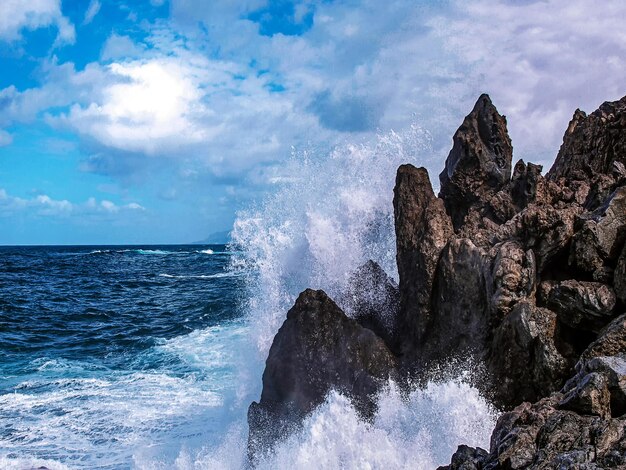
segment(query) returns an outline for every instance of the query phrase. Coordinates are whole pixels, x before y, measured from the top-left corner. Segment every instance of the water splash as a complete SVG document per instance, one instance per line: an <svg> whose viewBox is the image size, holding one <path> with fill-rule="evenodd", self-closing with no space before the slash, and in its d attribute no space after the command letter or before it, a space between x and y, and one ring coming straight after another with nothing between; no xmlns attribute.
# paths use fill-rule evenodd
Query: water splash
<svg viewBox="0 0 626 470"><path fill-rule="evenodd" d="M307 287L322 289L338 301L353 271L369 259L377 261L390 276L397 278L395 259L395 239L392 201L396 170L400 164L411 162L422 165L432 162L429 134L418 126L414 126L403 134L392 132L379 136L376 142L370 145L347 145L336 149L323 158L314 158L306 152L295 154L285 171L289 176L277 191L256 208L242 212L235 223L232 239L242 252L237 261L252 273L248 283L250 290L250 316L260 357L265 357L274 336L297 295Z"/></svg>

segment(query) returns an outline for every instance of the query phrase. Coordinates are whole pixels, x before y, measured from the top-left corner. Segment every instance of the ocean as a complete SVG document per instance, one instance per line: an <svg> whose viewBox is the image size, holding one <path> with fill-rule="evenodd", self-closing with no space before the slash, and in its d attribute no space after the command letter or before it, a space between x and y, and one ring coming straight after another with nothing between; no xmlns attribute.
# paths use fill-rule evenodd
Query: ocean
<svg viewBox="0 0 626 470"><path fill-rule="evenodd" d="M261 201L238 213L232 233L234 248L219 245L129 246L0 247L0 469L26 469L42 466L52 469L246 469L247 407L260 397L264 364L272 340L299 292L308 287L323 289L351 314L341 300L352 272L370 258L397 280L392 198L396 167L405 162L428 164L430 151L426 134L416 127L404 134L388 133L371 145L345 145L326 155L295 154L283 170L289 176ZM363 422L345 397L335 392L305 420L303 428L280 442L274 452L256 464L260 469L410 469L430 469L447 464L459 444L487 447L497 413L469 382L469 371L461 368L453 375L407 392L390 382L379 395L377 413L371 421Z"/></svg>

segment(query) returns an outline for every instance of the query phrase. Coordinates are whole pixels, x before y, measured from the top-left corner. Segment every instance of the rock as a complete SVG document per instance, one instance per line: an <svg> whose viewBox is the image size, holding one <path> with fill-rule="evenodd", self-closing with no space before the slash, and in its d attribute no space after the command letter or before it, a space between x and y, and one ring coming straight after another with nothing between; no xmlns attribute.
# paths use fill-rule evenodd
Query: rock
<svg viewBox="0 0 626 470"><path fill-rule="evenodd" d="M581 228L574 237L570 254L570 264L581 272L592 273L596 279L603 279L603 267L607 265L614 268L626 237L626 187L619 187L603 205L594 211L580 215Z"/></svg>
<svg viewBox="0 0 626 470"><path fill-rule="evenodd" d="M433 310L437 313L433 318L429 328L420 344L421 362L447 363L454 358L465 357L470 354L482 358L485 352L489 330L488 302L485 281L483 273L487 270L488 262L483 252L467 239L452 239L442 253L437 272L433 295Z"/></svg>
<svg viewBox="0 0 626 470"><path fill-rule="evenodd" d="M573 328L583 329L590 329L597 332L609 323L613 317L613 312L616 302L615 292L608 286L601 283L570 280L566 280L556 284L550 291L547 298L547 307L557 313L559 320Z"/></svg>
<svg viewBox="0 0 626 470"><path fill-rule="evenodd" d="M591 343L581 355L579 361L583 363L595 357L606 356L615 356L626 355L626 313L615 319L604 328L599 334L597 339Z"/></svg>
<svg viewBox="0 0 626 470"><path fill-rule="evenodd" d="M584 374L597 373L601 374L606 379L609 395L610 393L610 414L614 417L620 417L626 413L626 358L618 356L603 356L594 358L582 363L577 364L578 374L573 380L579 380L579 376L584 376Z"/></svg>
<svg viewBox="0 0 626 470"><path fill-rule="evenodd" d="M507 131L506 118L500 115L488 96L484 93L478 99L472 111L464 120L453 137L453 147L446 160L445 167L439 177L441 185L440 197L444 200L446 209L452 220L455 230L459 228L472 206L482 206L509 182L511 173L512 147Z"/></svg>
<svg viewBox="0 0 626 470"><path fill-rule="evenodd" d="M384 340L388 347L394 352L398 351L398 343L396 334L399 303L399 294L398 287L394 280L388 276L378 263L370 260L355 271L348 282L349 289L344 295L342 305L346 305L346 311L361 325L371 330L379 337Z"/></svg>
<svg viewBox="0 0 626 470"><path fill-rule="evenodd" d="M606 418L611 415L610 408L610 395L607 380L602 374L596 373L589 373L582 378L577 385L569 391L559 403L559 408L569 410L575 411L580 414L594 415Z"/></svg>
<svg viewBox="0 0 626 470"><path fill-rule="evenodd" d="M519 160L515 165L511 181L511 192L512 198L519 210L523 209L529 204L535 202L537 198L537 188L542 178L541 174L543 167L532 163L524 164L523 160Z"/></svg>
<svg viewBox="0 0 626 470"><path fill-rule="evenodd" d="M452 457L451 464L447 466L441 466L436 470L479 470L483 468L483 464L488 455L489 455L487 451L481 448L474 448L464 445L460 445Z"/></svg>
<svg viewBox="0 0 626 470"><path fill-rule="evenodd" d="M563 177L582 180L589 179L598 174L610 174L613 170L615 162L622 165L626 164L626 134L624 130L626 126L626 96L618 101L603 103L599 109L588 116L580 110L576 110L563 139L563 143L560 149L555 162L546 177L553 180Z"/></svg>
<svg viewBox="0 0 626 470"><path fill-rule="evenodd" d="M618 298L622 303L626 303L626 244L625 244L618 259L618 261L614 273L614 277L613 281L615 292Z"/></svg>
<svg viewBox="0 0 626 470"><path fill-rule="evenodd" d="M540 469L571 469L623 468L626 463L626 439L625 434L626 420L605 418L593 415L582 415L572 411L559 408L564 395L557 393L534 404L524 403L499 418L491 438L490 454L485 460L484 469L521 469L525 468Z"/></svg>
<svg viewBox="0 0 626 470"><path fill-rule="evenodd" d="M393 204L394 208L401 312L400 324L405 332L405 345L419 345L431 319L431 296L436 267L442 250L453 234L453 229L442 200L435 197L426 168L416 168L411 165L401 165L397 173Z"/></svg>
<svg viewBox="0 0 626 470"><path fill-rule="evenodd" d="M347 317L341 310L323 291L307 289L299 296L273 341L263 375L263 388L260 402L251 404L248 416L250 428L249 443L250 454L255 455L266 450L288 430L298 425L299 421L323 401L330 390L337 390L349 396L359 411L365 415L371 414L375 407L374 398L380 387L395 373L396 359L383 342L370 330L361 326L354 320Z"/></svg>
<svg viewBox="0 0 626 470"><path fill-rule="evenodd" d="M561 209L548 205L531 204L497 229L492 235L494 244L512 239L519 240L523 245L525 249L530 249L534 251L537 267L537 272L540 273L561 253L565 250L574 233L574 224L576 217L583 209L577 205L572 205Z"/></svg>
<svg viewBox="0 0 626 470"><path fill-rule="evenodd" d="M536 282L536 265L533 251L525 249L519 241L507 241L494 246L490 254L493 258L490 279L490 290L488 296L490 304L491 317L498 322L507 315L516 304L523 300L533 296Z"/></svg>
<svg viewBox="0 0 626 470"><path fill-rule="evenodd" d="M561 388L567 377L571 372L572 364L560 353L555 344L556 314L546 309L537 307L527 302L519 302L504 319L501 325L494 330L493 339L487 360L487 368L491 376L492 385L491 392L495 403L507 409L524 401L535 401Z"/></svg>

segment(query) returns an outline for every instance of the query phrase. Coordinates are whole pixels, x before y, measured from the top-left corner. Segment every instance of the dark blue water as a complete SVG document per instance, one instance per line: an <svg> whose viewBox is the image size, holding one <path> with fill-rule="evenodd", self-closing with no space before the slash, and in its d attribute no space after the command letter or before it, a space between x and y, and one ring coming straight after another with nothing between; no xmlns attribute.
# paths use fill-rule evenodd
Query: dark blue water
<svg viewBox="0 0 626 470"><path fill-rule="evenodd" d="M182 447L210 443L212 433L221 433L229 420L221 411L232 397L237 349L245 327L241 324L242 278L228 269L231 255L224 246L191 246L0 247L0 468L21 468L35 464L74 468L121 468L140 467L143 460L168 462L178 456Z"/></svg>

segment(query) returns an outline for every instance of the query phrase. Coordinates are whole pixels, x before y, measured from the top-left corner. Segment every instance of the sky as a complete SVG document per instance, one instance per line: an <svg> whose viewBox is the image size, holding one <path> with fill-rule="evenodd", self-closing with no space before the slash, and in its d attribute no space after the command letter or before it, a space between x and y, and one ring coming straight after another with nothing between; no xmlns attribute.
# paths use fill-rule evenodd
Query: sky
<svg viewBox="0 0 626 470"><path fill-rule="evenodd" d="M604 101L619 99L626 93L626 2L582 0L466 0L462 1L390 0L231 0L0 0L0 244L79 244L188 243L230 228L238 212L288 180L285 162L305 148L317 156L345 142L365 143L390 130L401 131L416 124L430 132L433 156L443 162L451 146L452 135L481 93L487 92L508 121L515 157L551 166L566 127L576 107L591 113Z"/></svg>

